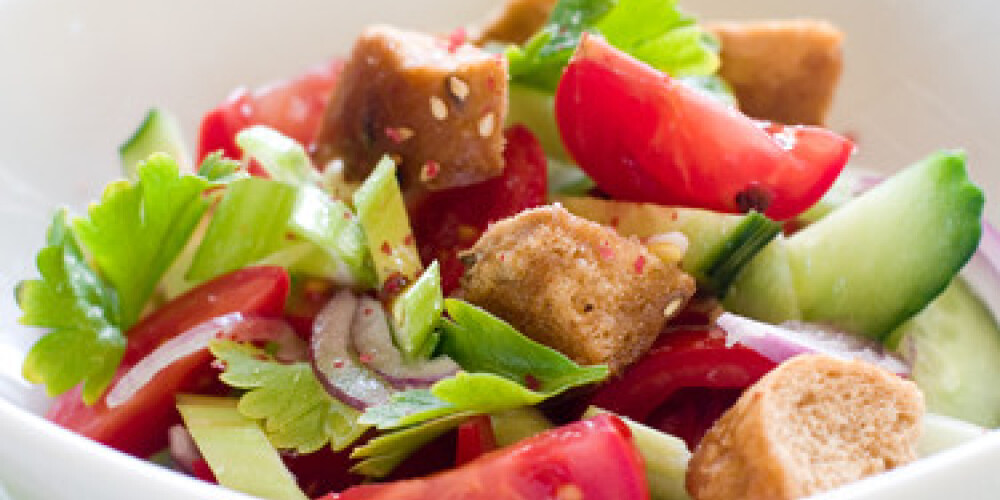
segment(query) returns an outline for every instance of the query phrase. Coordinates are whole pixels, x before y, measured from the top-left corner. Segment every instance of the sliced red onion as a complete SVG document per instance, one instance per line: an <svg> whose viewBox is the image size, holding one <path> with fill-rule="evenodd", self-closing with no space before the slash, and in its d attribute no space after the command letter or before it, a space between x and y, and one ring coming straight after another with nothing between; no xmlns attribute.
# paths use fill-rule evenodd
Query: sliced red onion
<svg viewBox="0 0 1000 500"><path fill-rule="evenodd" d="M724 313L717 319L717 323L726 333L728 343L739 343L758 352L772 361L780 363L796 355L807 353L821 353L844 359L856 359L870 362L902 376L908 376L910 369L902 360L886 351L879 343L820 325L809 324L800 322L786 322L779 326L764 323L729 313Z"/></svg>
<svg viewBox="0 0 1000 500"><path fill-rule="evenodd" d="M402 390L409 388L425 388L442 379L455 374L459 370L459 366L446 356L420 362L407 362L398 348L393 342L392 333L384 309L379 301L365 296L360 300L353 324L351 339L360 359L369 367L375 371L396 388Z"/></svg>
<svg viewBox="0 0 1000 500"><path fill-rule="evenodd" d="M352 351L351 332L359 300L351 291L343 290L333 297L316 317L310 348L312 366L322 384L332 396L360 410L385 402L392 392L391 387L373 372L361 364Z"/></svg>
<svg viewBox="0 0 1000 500"><path fill-rule="evenodd" d="M130 399L159 373L177 361L197 353L207 348L212 341L218 339L244 341L272 341L279 345L276 358L287 361L305 360L307 352L305 344L284 321L271 319L245 318L241 313L230 313L199 324L164 343L141 360L122 376L107 395L105 403L110 409L119 406Z"/></svg>
<svg viewBox="0 0 1000 500"><path fill-rule="evenodd" d="M183 471L189 473L193 473L193 464L198 460L203 458L191 435L184 426L178 424L170 427L168 430L168 448L170 456L178 468Z"/></svg>

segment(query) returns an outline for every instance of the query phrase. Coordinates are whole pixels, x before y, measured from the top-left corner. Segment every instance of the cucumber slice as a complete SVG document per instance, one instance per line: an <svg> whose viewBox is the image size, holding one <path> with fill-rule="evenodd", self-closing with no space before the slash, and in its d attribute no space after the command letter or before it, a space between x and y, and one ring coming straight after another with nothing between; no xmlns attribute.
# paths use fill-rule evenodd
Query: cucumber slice
<svg viewBox="0 0 1000 500"><path fill-rule="evenodd" d="M164 110L154 108L149 110L139 127L127 141L119 147L119 154L123 175L128 179L133 181L137 180L137 165L146 160L151 154L159 152L167 154L174 158L183 171L190 171L190 160L183 139L183 135L176 119L171 114Z"/></svg>
<svg viewBox="0 0 1000 500"><path fill-rule="evenodd" d="M945 289L978 246L984 200L982 193L966 176L964 154L956 152L939 152L897 174L789 238L776 240L767 250L745 268L726 304L731 311L774 323L789 320L801 320L825 324L883 341L889 333L924 308Z"/></svg>
<svg viewBox="0 0 1000 500"><path fill-rule="evenodd" d="M780 225L757 213L745 216L720 214L712 211L581 197L561 197L556 200L573 214L595 222L613 227L622 235L643 238L678 231L687 237L689 244L681 262L681 269L697 278L699 289L724 296L730 283L739 275L743 267L780 232Z"/></svg>
<svg viewBox="0 0 1000 500"><path fill-rule="evenodd" d="M925 395L928 411L961 419L992 428L1000 426L1000 390L996 387L1000 376L1000 327L994 317L963 280L957 279L929 306L892 335L899 338L898 352L912 367L912 376Z"/></svg>

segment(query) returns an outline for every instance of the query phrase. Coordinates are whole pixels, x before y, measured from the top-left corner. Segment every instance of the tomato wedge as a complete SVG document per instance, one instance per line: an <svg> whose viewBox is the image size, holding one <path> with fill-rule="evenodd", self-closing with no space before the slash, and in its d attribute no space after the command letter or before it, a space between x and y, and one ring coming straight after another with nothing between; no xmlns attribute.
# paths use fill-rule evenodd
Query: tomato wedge
<svg viewBox="0 0 1000 500"><path fill-rule="evenodd" d="M442 285L446 295L456 288L465 268L458 259L458 253L472 246L491 223L545 203L547 188L547 160L540 145L532 133L523 126L514 126L505 131L506 144L504 152L505 167L501 176L478 184L430 193L410 205L410 217L419 252L425 265L436 259L441 267Z"/></svg>
<svg viewBox="0 0 1000 500"><path fill-rule="evenodd" d="M650 498L642 463L628 429L618 418L611 415L600 415L593 418L548 431L514 445L486 455L464 466L426 478L352 488L342 493L328 496L323 500L380 500L461 499L531 500L561 498L634 500Z"/></svg>
<svg viewBox="0 0 1000 500"><path fill-rule="evenodd" d="M557 121L563 141L578 164L594 179L600 189L618 199L695 207L727 212L745 212L753 208L779 220L789 219L815 204L840 174L853 149L853 142L826 129L814 127L790 127L756 121L608 45L598 37L585 35L558 86L555 105Z"/></svg>
<svg viewBox="0 0 1000 500"><path fill-rule="evenodd" d="M108 408L103 397L90 407L83 403L79 387L57 398L45 417L75 432L132 455L144 457L163 448L166 443L166 429L180 420L175 408L174 397L179 391L199 391L215 382L216 372L210 368L211 354L206 350L175 362L155 375L152 381L141 388L129 400L114 408ZM285 270L279 267L257 267L243 269L219 277L192 290L162 307L131 328L127 333L128 345L112 385L133 366L164 342L203 322L230 313L241 313L247 316L264 317L280 317L289 287L289 279Z"/></svg>
<svg viewBox="0 0 1000 500"><path fill-rule="evenodd" d="M777 365L754 350L740 345L727 346L725 333L717 327L684 327L664 332L653 348L620 377L605 385L593 396L591 404L650 425L682 438L692 447L721 414L736 400L742 390L751 385Z"/></svg>
<svg viewBox="0 0 1000 500"><path fill-rule="evenodd" d="M460 466L473 461L483 455L496 449L497 445L490 418L487 414L471 418L457 428L456 465Z"/></svg>
<svg viewBox="0 0 1000 500"><path fill-rule="evenodd" d="M308 148L314 140L328 100L343 66L343 60L337 59L312 68L296 78L267 86L254 91L243 88L237 89L221 104L203 117L199 133L198 156L199 162L210 153L221 150L227 157L239 159L242 154L235 142L236 133L252 125L267 125L295 139Z"/></svg>

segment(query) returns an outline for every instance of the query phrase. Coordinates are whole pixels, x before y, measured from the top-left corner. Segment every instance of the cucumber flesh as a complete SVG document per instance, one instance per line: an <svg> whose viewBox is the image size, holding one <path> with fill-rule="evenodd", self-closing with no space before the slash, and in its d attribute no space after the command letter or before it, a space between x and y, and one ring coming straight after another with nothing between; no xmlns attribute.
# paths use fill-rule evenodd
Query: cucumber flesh
<svg viewBox="0 0 1000 500"><path fill-rule="evenodd" d="M781 322L802 320L791 272L784 237L780 237L763 249L747 268L734 280L723 302L723 307L727 310L768 323L776 324Z"/></svg>
<svg viewBox="0 0 1000 500"><path fill-rule="evenodd" d="M165 110L154 108L148 111L146 116L140 126L126 142L119 147L119 154L123 175L133 181L137 179L136 171L138 164L146 160L151 154L159 152L168 154L176 161L183 171L191 171L191 164L181 130L175 117Z"/></svg>
<svg viewBox="0 0 1000 500"><path fill-rule="evenodd" d="M912 366L912 376L925 395L928 411L961 419L991 428L1000 427L1000 390L997 385L1000 375L1000 327L992 314L962 279L956 279L945 292L920 313L892 335L900 340L896 351Z"/></svg>
<svg viewBox="0 0 1000 500"><path fill-rule="evenodd" d="M780 225L757 213L745 216L724 214L700 209L672 207L652 204L628 202L582 197L561 197L557 199L569 212L594 222L612 227L623 236L633 236L644 238L667 233L678 232L684 234L689 244L681 262L681 268L698 280L699 289L722 295L732 280L739 275L745 265L780 232Z"/></svg>
<svg viewBox="0 0 1000 500"><path fill-rule="evenodd" d="M743 288L730 303L731 311L772 322L797 319L829 325L850 332L883 341L889 333L921 310L944 290L977 248L981 233L981 219L984 201L983 193L967 178L963 153L939 152L895 175L791 237L774 241L772 245L785 246L786 261L781 263L780 250L763 252L770 259L754 259L737 280L736 288ZM794 290L794 302L784 302L775 292L778 287ZM784 273L790 273L791 283L784 277Z"/></svg>

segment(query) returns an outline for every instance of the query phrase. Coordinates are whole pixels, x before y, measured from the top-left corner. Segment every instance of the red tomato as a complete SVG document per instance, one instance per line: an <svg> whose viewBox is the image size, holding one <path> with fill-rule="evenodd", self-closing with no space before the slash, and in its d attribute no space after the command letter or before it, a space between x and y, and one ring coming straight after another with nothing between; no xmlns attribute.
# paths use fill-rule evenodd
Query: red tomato
<svg viewBox="0 0 1000 500"><path fill-rule="evenodd" d="M455 462L460 466L470 462L491 451L496 449L497 445L490 417L486 415L481 415L472 418L458 427L457 432L456 457Z"/></svg>
<svg viewBox="0 0 1000 500"><path fill-rule="evenodd" d="M509 447L486 455L464 466L426 478L353 488L342 493L328 496L325 500L399 500L434 499L438 500L519 499L528 500L564 498L632 500L650 498L642 462L626 426L616 416L602 415L593 418L548 431Z"/></svg>
<svg viewBox="0 0 1000 500"><path fill-rule="evenodd" d="M459 279L465 270L457 256L459 252L472 246L489 224L522 211L545 203L547 188L547 163L543 150L531 132L521 126L514 126L505 131L506 145L504 153L505 167L501 176L478 184L431 193L411 205L410 218L422 260L426 265L437 258L441 267L442 285L446 294L457 288Z"/></svg>
<svg viewBox="0 0 1000 500"><path fill-rule="evenodd" d="M343 66L343 61L338 59L313 68L296 78L267 86L251 92L245 88L237 89L220 105L205 115L202 121L199 136L198 156L199 162L208 154L221 149L227 157L239 159L242 155L235 141L235 135L243 129L253 125L267 125L295 139L309 148L315 138L328 100Z"/></svg>
<svg viewBox="0 0 1000 500"><path fill-rule="evenodd" d="M175 408L175 394L184 391L197 391L214 382L215 372L210 368L211 354L206 350L175 362L163 370L126 402L114 408L107 407L103 398L90 407L83 402L78 388L58 397L45 416L54 422L78 433L124 452L143 457L162 449L166 444L166 430L180 419ZM163 342L178 335L203 322L230 313L238 312L248 316L277 317L281 315L289 285L288 274L280 267L258 267L239 270L214 279L192 290L162 307L127 331L128 343L121 365L116 374L115 381Z"/></svg>
<svg viewBox="0 0 1000 500"><path fill-rule="evenodd" d="M792 217L812 206L829 188L844 167L854 147L851 141L825 129L813 127L788 127L753 120L616 49L596 37L586 35L561 79L556 95L556 115L562 138L571 154L602 190L619 199L696 207L728 212L744 212L754 208L773 218L782 220Z"/></svg>
<svg viewBox="0 0 1000 500"><path fill-rule="evenodd" d="M714 394L710 397L688 397L699 394L681 390L693 388L740 391L751 385L777 365L755 351L740 345L727 346L724 332L716 327L684 327L676 330L664 332L652 349L637 362L626 370L622 376L603 386L593 397L591 404L653 426L667 422L665 431L677 434L691 445L696 444L704 432L736 398L728 398L733 392ZM724 407L719 412L706 407L711 404Z"/></svg>
<svg viewBox="0 0 1000 500"><path fill-rule="evenodd" d="M293 278L291 289L285 307L284 318L300 337L306 340L312 337L313 324L317 315L333 296L336 290L333 283L324 279L304 277Z"/></svg>

